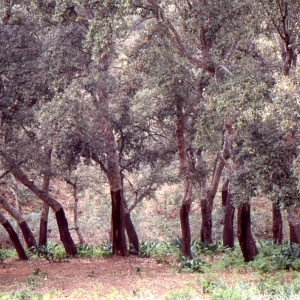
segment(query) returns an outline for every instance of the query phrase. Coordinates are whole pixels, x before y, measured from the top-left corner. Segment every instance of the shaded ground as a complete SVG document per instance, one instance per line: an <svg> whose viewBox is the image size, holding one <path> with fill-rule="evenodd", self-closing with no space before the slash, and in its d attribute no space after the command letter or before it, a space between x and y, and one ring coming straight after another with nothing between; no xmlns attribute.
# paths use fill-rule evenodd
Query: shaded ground
<svg viewBox="0 0 300 300"><path fill-rule="evenodd" d="M205 299L206 297L202 293L199 281L199 275L191 274L177 273L172 264L158 264L155 259L145 259L134 257L129 257L125 258L93 259L70 259L69 262L54 262L50 263L43 259L32 260L27 262L15 260L5 260L0 267L0 291L10 293L16 290L27 289L42 293L53 293L56 298L71 298L75 299L83 297L86 299L123 299L127 297L142 299L151 295L151 299L163 299L167 298L168 292L186 289L191 290L193 299Z"/></svg>

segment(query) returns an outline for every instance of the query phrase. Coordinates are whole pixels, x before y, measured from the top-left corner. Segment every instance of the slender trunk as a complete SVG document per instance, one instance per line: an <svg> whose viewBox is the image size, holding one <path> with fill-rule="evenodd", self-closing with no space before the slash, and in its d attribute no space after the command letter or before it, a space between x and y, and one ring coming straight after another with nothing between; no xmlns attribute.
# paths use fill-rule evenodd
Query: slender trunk
<svg viewBox="0 0 300 300"><path fill-rule="evenodd" d="M182 237L182 245L181 249L182 255L192 258L191 247L191 237L189 220L189 216L190 208L192 197L192 191L191 172L188 159L188 155L186 147L186 143L184 135L185 125L185 118L182 104L184 100L179 96L177 95L175 99L176 101L176 115L177 119L176 126L176 133L178 153L180 166L180 171L183 177L184 194L180 211L180 218Z"/></svg>
<svg viewBox="0 0 300 300"><path fill-rule="evenodd" d="M124 215L124 201L122 201L122 190L117 190L119 191L111 191L112 207L112 213L111 217L112 221L112 226L113 248L113 254L115 255L122 256L126 256L127 254L126 240L125 236Z"/></svg>
<svg viewBox="0 0 300 300"><path fill-rule="evenodd" d="M68 223L65 217L64 211L60 203L53 198L47 193L38 188L34 183L27 178L27 177L12 159L5 153L1 151L1 154L9 164L13 170L12 172L15 178L21 182L25 186L28 188L37 196L51 207L55 213L58 226L60 234L60 238L68 255L76 255L77 251L68 228Z"/></svg>
<svg viewBox="0 0 300 300"><path fill-rule="evenodd" d="M182 238L181 251L182 255L187 257L192 258L191 247L190 243L191 241L190 225L189 221L189 217L190 205L188 204L182 204L180 210L180 217L182 232Z"/></svg>
<svg viewBox="0 0 300 300"><path fill-rule="evenodd" d="M283 225L281 211L279 207L274 203L272 205L273 224L273 244L277 244L281 245L282 244L283 236L282 227L283 229L282 223Z"/></svg>
<svg viewBox="0 0 300 300"><path fill-rule="evenodd" d="M42 204L42 208L40 218L39 239L39 245L46 245L47 243L47 236L48 224L49 206L47 203L43 202ZM51 165L52 149L46 149L45 152L45 157L46 155L45 161L45 165L46 165L44 173L43 183L42 188L43 192L48 193L49 191L50 182L51 176Z"/></svg>
<svg viewBox="0 0 300 300"><path fill-rule="evenodd" d="M67 178L65 178L65 180L68 184L72 186L73 191L74 205L73 214L74 212L74 224L75 230L77 234L79 240L79 244L82 245L86 244L85 243L82 233L79 226L78 217L78 203L79 201L77 193L77 180L76 178L73 182L71 179Z"/></svg>
<svg viewBox="0 0 300 300"><path fill-rule="evenodd" d="M235 208L233 205L230 194L227 190L226 206L225 209L224 221L223 234L223 246L225 247L234 248L234 220ZM222 197L223 197L225 193L224 192L226 191L222 191Z"/></svg>
<svg viewBox="0 0 300 300"><path fill-rule="evenodd" d="M20 260L27 260L28 258L22 245L19 239L17 234L7 219L0 213L0 222L7 232L16 250Z"/></svg>
<svg viewBox="0 0 300 300"><path fill-rule="evenodd" d="M238 238L245 262L248 262L254 259L254 257L259 253L252 235L251 228L250 203L244 203L238 210L238 220L237 224L238 228Z"/></svg>
<svg viewBox="0 0 300 300"><path fill-rule="evenodd" d="M16 220L22 232L25 241L27 246L30 250L31 247L37 247L37 244L34 236L27 223L18 211L18 210L13 207L6 199L1 193L0 196L0 205Z"/></svg>
<svg viewBox="0 0 300 300"><path fill-rule="evenodd" d="M136 232L135 228L130 216L130 212L126 211L125 210L124 218L124 222L126 231L129 241L129 254L136 255L140 254L139 253L139 241L138 236Z"/></svg>

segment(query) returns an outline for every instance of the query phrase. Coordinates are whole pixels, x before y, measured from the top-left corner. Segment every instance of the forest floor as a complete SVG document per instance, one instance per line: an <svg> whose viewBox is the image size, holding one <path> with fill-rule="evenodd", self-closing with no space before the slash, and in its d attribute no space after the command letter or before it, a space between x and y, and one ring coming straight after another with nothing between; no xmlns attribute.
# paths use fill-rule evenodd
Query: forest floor
<svg viewBox="0 0 300 300"><path fill-rule="evenodd" d="M201 282L208 274L183 273L179 273L175 260L168 263L157 263L156 258L141 258L129 256L131 257L119 258L114 257L106 259L87 259L77 258L62 262L49 262L44 259L35 259L27 261L23 261L7 259L0 265L0 299L13 299L13 292L22 292L35 293L44 297L39 299L155 299L209 299L208 295L203 293L203 289ZM228 278L228 272L221 272L217 275L219 279L234 284L236 279L233 275ZM248 282L254 280L248 272L248 274L241 272L238 276L239 280L243 279ZM9 298L1 298L4 294L9 295ZM188 293L188 297L184 297L184 293ZM24 297L21 299L28 299Z"/></svg>

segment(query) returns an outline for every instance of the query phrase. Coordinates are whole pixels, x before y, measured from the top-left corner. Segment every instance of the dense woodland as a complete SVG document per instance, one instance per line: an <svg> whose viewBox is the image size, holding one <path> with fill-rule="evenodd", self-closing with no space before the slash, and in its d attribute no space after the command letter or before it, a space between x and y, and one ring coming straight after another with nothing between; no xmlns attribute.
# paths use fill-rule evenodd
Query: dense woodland
<svg viewBox="0 0 300 300"><path fill-rule="evenodd" d="M47 226L49 209L55 213L61 241L68 255L76 256L76 247L70 232L63 204L49 189L53 181L66 182L73 190L75 195L89 186L79 185L80 166L88 165L92 173L104 175L111 197L111 232L114 255L125 256L139 251L139 239L130 213L143 201L148 201L156 190L166 184L181 184L183 192L178 208L181 227L181 254L192 258L191 246L190 211L197 201L201 208L201 227L199 231L201 242L213 243L213 231L212 212L217 191L222 191L222 203L224 210L223 243L224 247L234 247L235 235L233 223L237 215L237 236L245 261L251 261L258 253L251 229L251 208L250 201L253 197L272 203L273 227L273 244L283 243L283 209L287 212L291 244L300 244L299 167L299 68L297 60L300 49L300 2L296 0L46 0L0 0L0 185L0 221L8 233L21 259L27 259L26 253L9 219L14 218L21 230L28 249L47 244ZM11 198L21 199L29 190L41 208L38 238L34 236L19 207L12 204ZM80 242L84 243L77 217L75 213L75 226Z"/></svg>

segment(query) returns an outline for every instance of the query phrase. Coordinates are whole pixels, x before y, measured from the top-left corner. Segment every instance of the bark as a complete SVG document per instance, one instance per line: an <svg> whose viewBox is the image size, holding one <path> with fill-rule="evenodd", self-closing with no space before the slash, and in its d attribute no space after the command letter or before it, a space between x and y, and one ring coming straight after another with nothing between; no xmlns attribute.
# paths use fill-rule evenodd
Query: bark
<svg viewBox="0 0 300 300"><path fill-rule="evenodd" d="M7 219L0 213L0 222L7 232L16 250L20 260L28 260L28 258L22 245L19 239L17 234Z"/></svg>
<svg viewBox="0 0 300 300"><path fill-rule="evenodd" d="M202 199L200 203L201 205L202 227L201 225L201 229L200 240L202 243L212 243L212 221L211 212L208 207L206 199Z"/></svg>
<svg viewBox="0 0 300 300"><path fill-rule="evenodd" d="M182 104L183 100L180 96L176 96L176 115L177 119L176 126L176 133L178 153L180 166L180 171L183 177L184 193L181 207L180 212L180 218L182 237L182 246L181 250L183 256L186 256L192 258L191 247L191 237L189 219L189 215L192 196L192 189L191 172L188 160L188 154L186 148L186 143L184 135L185 119Z"/></svg>
<svg viewBox="0 0 300 300"><path fill-rule="evenodd" d="M12 159L5 153L2 150L0 153L5 159L9 164L12 169L12 172L15 178L28 188L37 196L43 201L51 207L55 213L58 226L60 234L60 238L62 242L67 253L72 256L76 254L76 248L69 231L68 227L68 223L65 217L64 211L60 203L53 198L47 193L40 189L31 181L27 177Z"/></svg>
<svg viewBox="0 0 300 300"><path fill-rule="evenodd" d="M183 256L187 257L192 258L191 247L190 243L191 241L190 225L189 221L189 217L190 205L188 204L182 204L180 210L180 217L182 232L182 237L181 252Z"/></svg>
<svg viewBox="0 0 300 300"><path fill-rule="evenodd" d="M122 195L122 190L117 190L119 191L111 191L112 207L112 213L111 217L112 221L112 227L113 249L113 254L115 255L122 256L126 256L127 254L127 249L125 236L124 215L124 203Z"/></svg>
<svg viewBox="0 0 300 300"><path fill-rule="evenodd" d="M254 258L258 253L258 251L254 240L252 235L251 228L250 203L244 203L238 210L238 220L237 224L238 228L238 238L245 262L248 262L254 259Z"/></svg>
<svg viewBox="0 0 300 300"><path fill-rule="evenodd" d="M282 245L283 235L282 229L283 227L282 217L280 208L275 204L273 202L272 207L273 225L272 230L273 228L273 244L277 244Z"/></svg>
<svg viewBox="0 0 300 300"><path fill-rule="evenodd" d="M300 213L300 206L294 206L290 208L288 214L288 219L290 230L290 244L292 245L293 243L298 244L300 245L300 221L299 217Z"/></svg>
<svg viewBox="0 0 300 300"><path fill-rule="evenodd" d="M73 190L74 206L73 212L74 214L74 224L75 230L77 234L79 241L80 245L84 245L85 243L81 230L79 226L78 217L78 205L79 199L77 193L77 184L76 180L74 181L73 181L67 178L65 178L65 180L68 184L72 186Z"/></svg>
<svg viewBox="0 0 300 300"><path fill-rule="evenodd" d="M123 190L120 163L120 159L118 154L116 142L114 134L114 128L109 117L110 116L108 98L105 88L106 87L100 86L97 91L90 91L93 98L93 102L95 107L99 113L98 116L99 126L101 130L104 144L104 149L106 156L105 163L98 159L96 160L100 165L101 168L105 173L109 182L111 197L112 208L111 217L112 231L113 251L113 255L127 256L127 250L125 232L124 217L125 205L123 195ZM108 68L108 65L104 68Z"/></svg>
<svg viewBox="0 0 300 300"><path fill-rule="evenodd" d="M126 231L129 241L129 254L136 255L140 254L139 253L139 241L138 236L136 232L135 228L130 216L130 212L126 211L125 210L124 218L124 222Z"/></svg>
<svg viewBox="0 0 300 300"><path fill-rule="evenodd" d="M234 220L235 208L232 203L230 193L229 194L227 190L226 206L225 209L224 221L223 234L223 246L225 247L234 248ZM223 193L226 191L222 191L222 196L223 198Z"/></svg>
<svg viewBox="0 0 300 300"><path fill-rule="evenodd" d="M47 234L48 224L49 206L47 203L43 202L42 204L42 208L40 218L39 239L39 245L46 245L47 243ZM50 182L51 176L51 163L52 149L46 149L45 152L45 157L46 155L45 162L45 168L43 182L42 188L43 192L48 193L49 191Z"/></svg>
<svg viewBox="0 0 300 300"><path fill-rule="evenodd" d="M37 244L34 236L27 223L17 209L14 208L6 199L1 193L0 195L0 205L16 220L22 232L25 241L27 246L30 250L31 247L37 247Z"/></svg>
<svg viewBox="0 0 300 300"><path fill-rule="evenodd" d="M68 228L68 224L63 208L61 208L61 209L55 212L57 222L59 230L61 240L63 243L67 254L73 256L77 254L77 251L74 243L71 236Z"/></svg>

